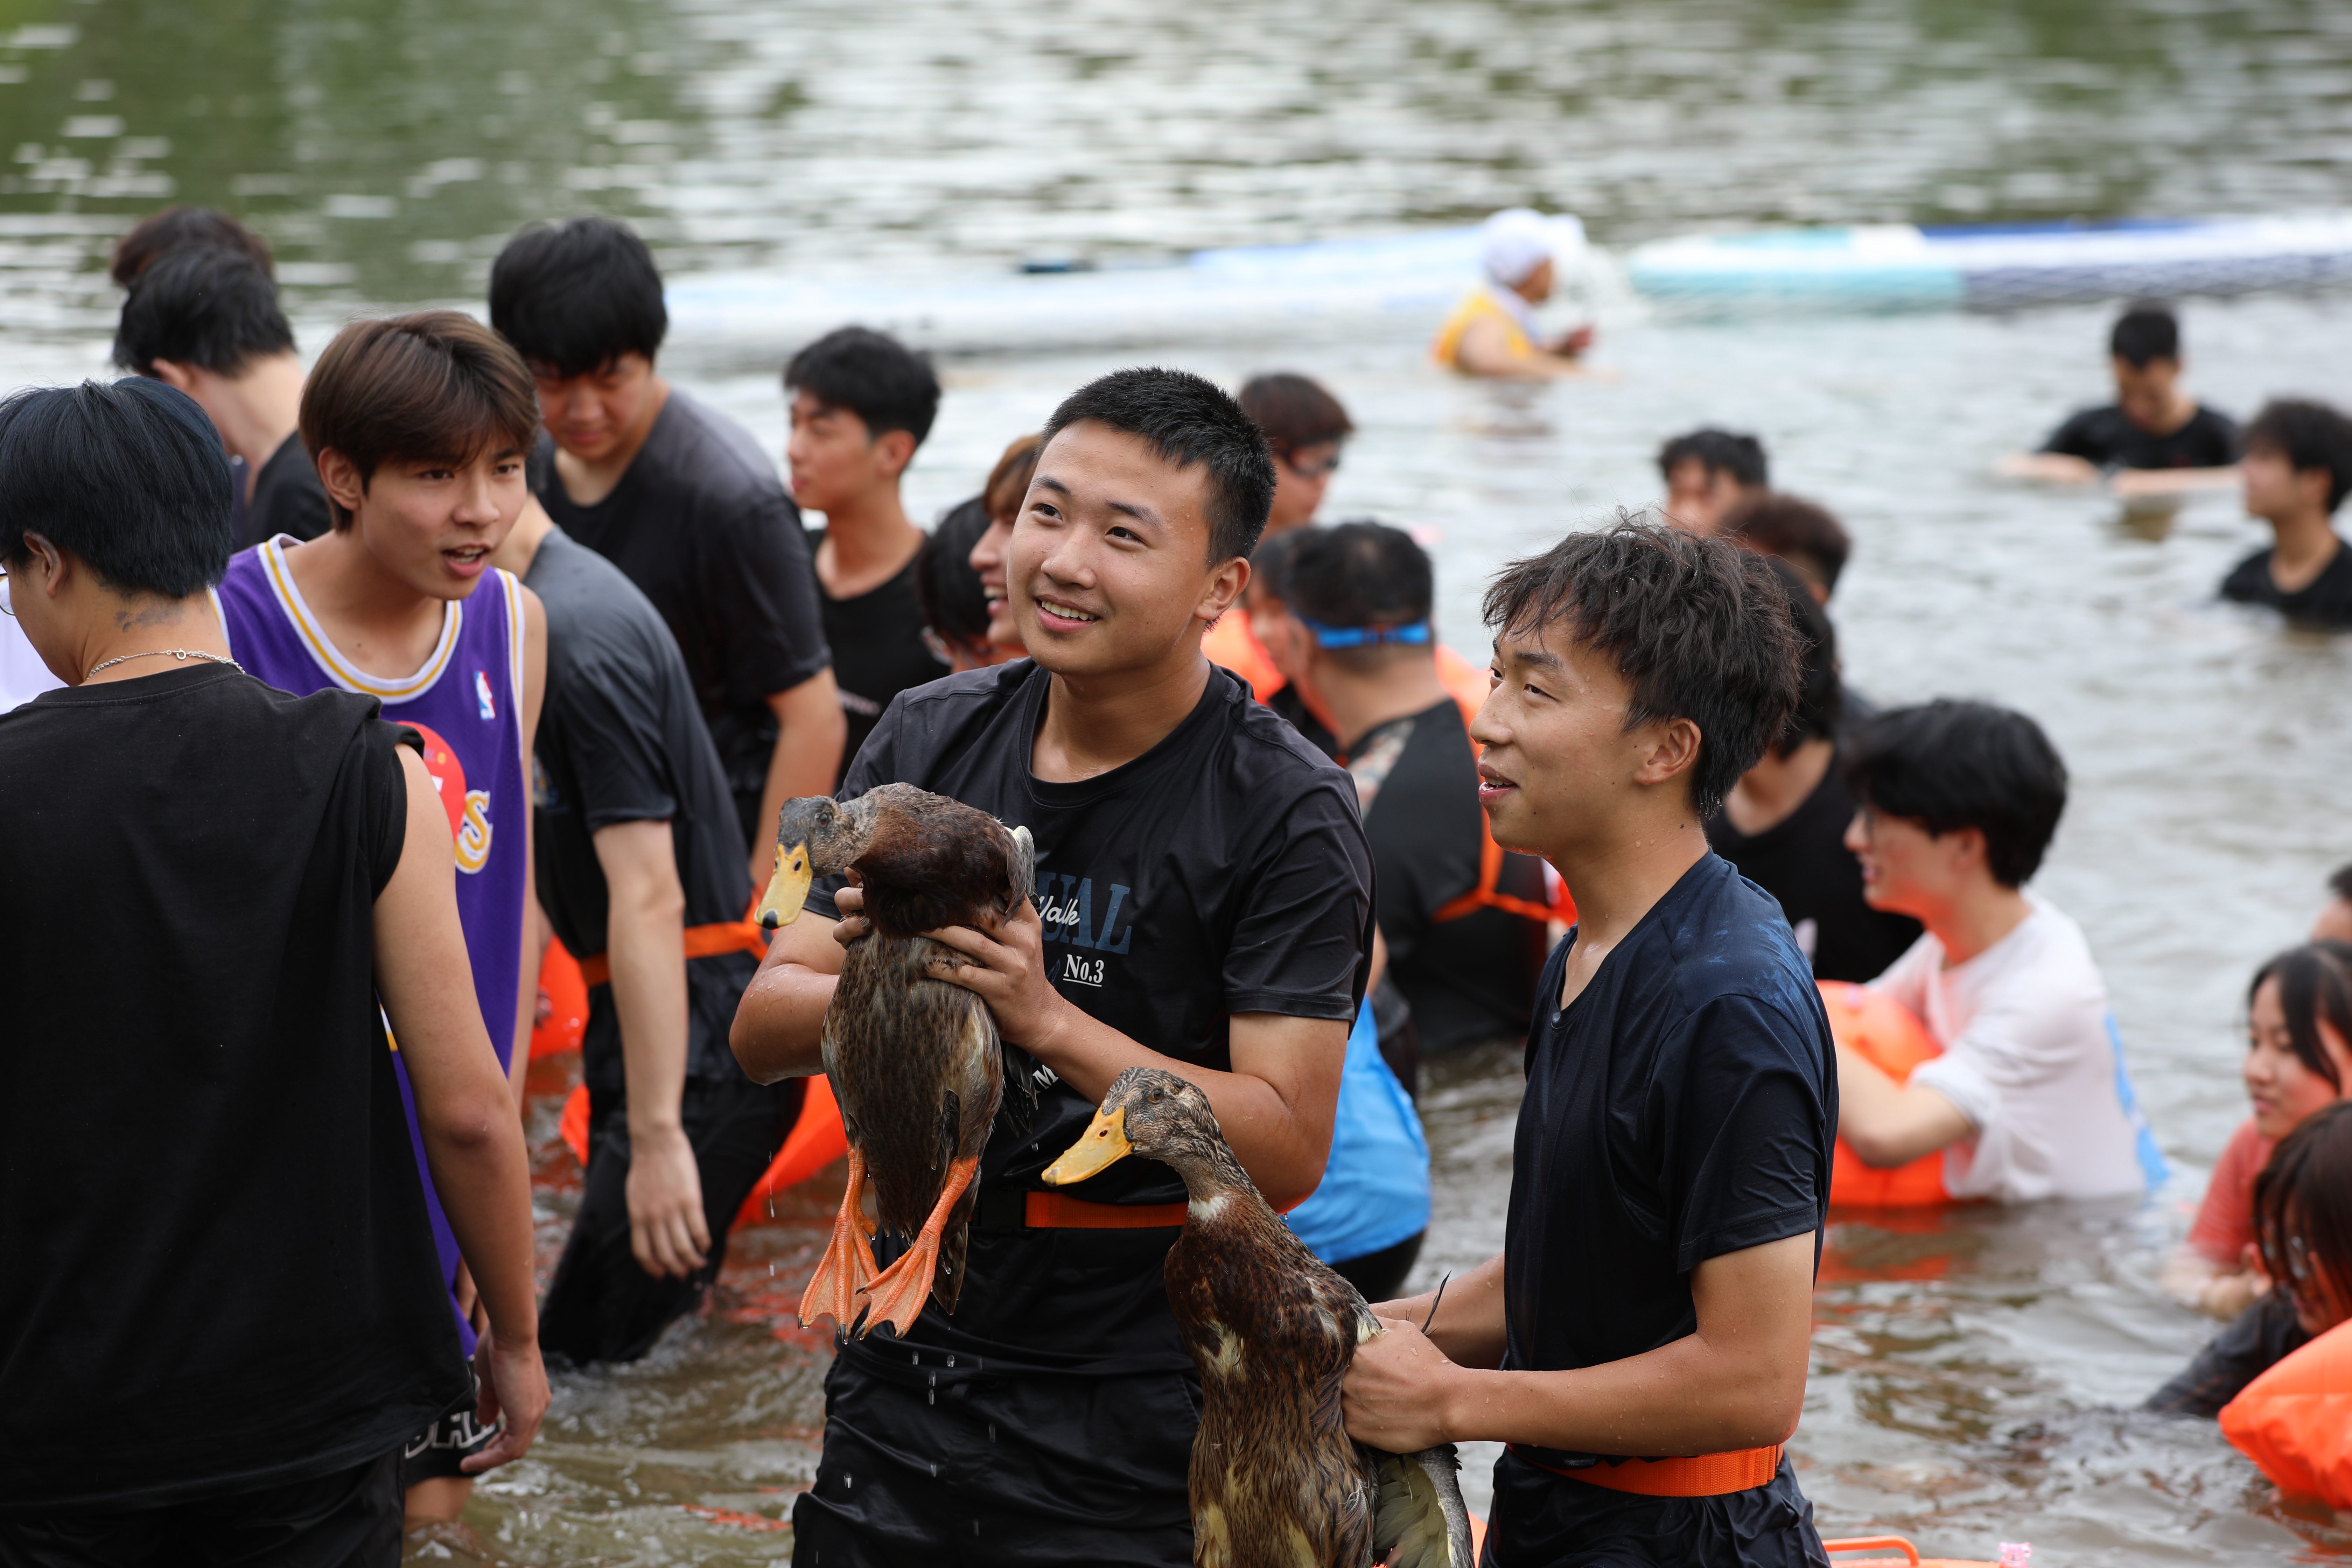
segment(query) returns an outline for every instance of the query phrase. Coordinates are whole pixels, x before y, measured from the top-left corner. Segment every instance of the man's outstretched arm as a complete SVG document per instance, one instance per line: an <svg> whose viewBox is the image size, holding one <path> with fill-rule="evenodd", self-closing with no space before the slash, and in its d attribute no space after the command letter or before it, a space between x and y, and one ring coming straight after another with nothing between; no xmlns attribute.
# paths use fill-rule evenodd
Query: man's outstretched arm
<svg viewBox="0 0 2352 1568"><path fill-rule="evenodd" d="M1445 1441L1497 1440L1595 1454L1660 1457L1733 1451L1783 1443L1798 1424L1808 1367L1814 1257L1813 1233L1810 1232L1706 1260L1691 1275L1697 1331L1646 1354L1588 1368L1545 1372L1478 1370L1452 1363L1409 1320L1385 1320L1387 1332L1360 1347L1344 1384L1344 1410L1351 1436L1391 1452L1410 1452Z"/></svg>

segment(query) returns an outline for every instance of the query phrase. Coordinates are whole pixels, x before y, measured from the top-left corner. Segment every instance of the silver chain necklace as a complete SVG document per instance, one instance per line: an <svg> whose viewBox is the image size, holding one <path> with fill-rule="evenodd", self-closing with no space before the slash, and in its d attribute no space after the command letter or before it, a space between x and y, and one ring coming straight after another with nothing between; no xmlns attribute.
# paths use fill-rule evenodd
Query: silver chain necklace
<svg viewBox="0 0 2352 1568"><path fill-rule="evenodd" d="M85 681L100 671L117 664L143 657L169 657L183 662L194 658L226 665L243 673L242 666L232 659L200 650L182 649L147 650L118 656L93 666L85 674Z"/></svg>

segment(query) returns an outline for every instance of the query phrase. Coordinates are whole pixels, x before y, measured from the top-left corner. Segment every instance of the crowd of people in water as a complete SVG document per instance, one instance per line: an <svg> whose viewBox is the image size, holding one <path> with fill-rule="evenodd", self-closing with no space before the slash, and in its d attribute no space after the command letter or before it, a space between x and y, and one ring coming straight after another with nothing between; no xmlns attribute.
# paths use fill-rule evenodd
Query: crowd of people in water
<svg viewBox="0 0 2352 1568"><path fill-rule="evenodd" d="M485 321L448 310L352 321L304 368L261 237L219 212L172 208L119 243L121 382L21 392L0 404L0 790L10 1023L0 1075L0 1564L162 1562L201 1536L220 1561L393 1563L406 1523L456 1518L478 1476L527 1452L550 1400L545 1368L633 1361L708 1296L739 1212L800 1119L856 901L824 881L781 934L751 923L786 800L913 783L1033 832L1035 905L996 931L948 932L1023 1078L987 1147L959 1310L838 1346L816 1480L794 1505L795 1562L1193 1562L1186 1484L1199 1383L1159 1281L1170 1186L1133 1173L1023 1205L1121 1069L1164 1066L1198 1084L1255 1183L1387 1324L1347 1374L1349 1430L1382 1449L1499 1439L1489 1562L1822 1563L1785 1445L1797 1422L1832 1170L1911 1171L1938 1202L2134 1198L2165 1181L2090 942L2032 883L2067 805L2066 765L2032 716L1973 700L1879 708L1844 681L1832 610L1853 542L1830 509L1777 489L1757 437L1705 428L1664 442L1658 505L1504 567L1486 592L1491 670L1438 640L1432 560L1404 529L1318 515L1356 429L1329 388L1286 371L1226 391L1179 370L1123 370L1080 387L926 531L900 493L943 395L929 361L883 332L844 325L791 356L782 476L750 433L663 375L663 282L643 241L604 217L523 229L495 260ZM2228 1327L2149 1408L2206 1416L2352 1310L2352 866L2305 942L2263 963L2247 987L2246 1119L2222 1154L2165 1288ZM2330 520L2352 483L2352 422L2317 402L2273 401L2241 427L2185 393L2175 319L2142 304L2115 324L2116 404L2073 416L2013 475L2146 495L2232 481L2275 536L2221 591L2317 625L2352 624L2352 561ZM1498 1041L1525 1049L1506 1252L1438 1289L1403 1299L1431 1216L1430 1155L1414 1104L1423 1058ZM586 982L587 1165L578 1210L543 1298L536 1288L520 1088L548 952L560 942ZM1591 336L1538 330L1551 265L1539 219L1507 213L1489 225L1486 278L1434 345L1465 374L1574 374ZM1822 984L1864 985L1925 1042L1900 1066L1833 1029Z"/></svg>

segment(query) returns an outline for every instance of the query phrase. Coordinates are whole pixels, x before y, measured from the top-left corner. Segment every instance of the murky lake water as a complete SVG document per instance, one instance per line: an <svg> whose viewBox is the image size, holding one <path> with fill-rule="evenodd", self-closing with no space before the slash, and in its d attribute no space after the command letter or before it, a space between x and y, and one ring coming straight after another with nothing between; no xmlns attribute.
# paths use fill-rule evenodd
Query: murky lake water
<svg viewBox="0 0 2352 1568"><path fill-rule="evenodd" d="M1520 199L1583 214L1602 243L1753 220L2012 217L2281 209L2352 204L2352 14L2318 3L1789 0L1777 4L1126 5L762 5L749 1L0 0L0 382L52 382L100 372L115 303L99 258L130 217L174 198L247 214L276 242L306 350L353 310L478 297L488 258L520 221L599 207L640 223L672 270L770 266L812 274L940 272L1051 252L1117 258L1465 220ZM1900 1529L1931 1551L1977 1558L2024 1538L2046 1564L2266 1563L2352 1555L2352 1532L2291 1512L2210 1427L2125 1415L2205 1334L2153 1281L2243 1102L2236 1079L2238 994L2253 963L2307 923L2326 869L2352 855L2345 806L2352 648L2212 604L2212 584L2261 535L2221 497L2157 521L1988 479L1991 462L2101 391L2103 310L1698 324L1611 321L1601 353L1616 382L1534 388L1465 386L1428 370L1414 327L1245 353L1173 346L1151 354L1230 380L1279 364L1325 378L1361 424L1326 515L1373 514L1434 531L1447 639L1477 654L1476 591L1496 563L1657 492L1648 458L1663 437L1706 420L1761 433L1782 486L1832 503L1859 541L1835 605L1852 679L1881 702L1964 692L2024 706L2047 725L2074 770L2075 796L2040 889L2083 921L2109 980L2140 1093L2177 1174L2145 1207L1961 1214L1921 1226L1838 1225L1822 1279L1809 1410L1792 1447L1828 1533ZM414 1554L520 1563L768 1563L789 1553L780 1519L814 1468L825 1342L788 1326L838 1182L793 1194L775 1221L738 1234L715 1308L635 1366L562 1380L541 1447L483 1490L467 1527ZM2198 390L2241 416L2276 391L2351 399L2352 301L2340 297L2191 304L2185 314ZM1437 1217L1422 1271L1471 1266L1499 1246L1517 1065L1501 1050L1440 1063L1423 1104L1439 1156ZM942 419L908 479L924 516L971 491L998 448L1088 374L1144 356L1045 353L952 361ZM768 349L672 356L669 371L781 445L782 396ZM565 1064L533 1072L544 1258L561 1243L577 1173L552 1136Z"/></svg>

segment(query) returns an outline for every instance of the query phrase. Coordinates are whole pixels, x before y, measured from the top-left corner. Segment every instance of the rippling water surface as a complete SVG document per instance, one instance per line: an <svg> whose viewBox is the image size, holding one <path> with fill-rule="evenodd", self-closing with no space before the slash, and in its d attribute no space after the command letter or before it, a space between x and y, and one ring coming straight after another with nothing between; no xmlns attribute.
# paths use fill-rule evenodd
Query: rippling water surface
<svg viewBox="0 0 2352 1568"><path fill-rule="evenodd" d="M306 350L354 310L478 298L488 258L518 223L596 207L638 222L673 271L761 267L814 275L967 272L1043 253L1141 260L1199 246L1400 230L1523 200L1582 214L1603 243L1765 219L2019 218L2352 205L2352 12L2315 2L1790 0L1779 4L1372 4L761 5L749 0L0 0L0 381L54 382L100 371L115 302L100 258L130 217L174 198L246 214L275 242ZM1510 389L1456 384L1426 368L1415 322L1321 342L1150 353L1228 379L1282 364L1326 378L1360 423L1326 515L1379 514L1436 540L1444 635L1475 657L1477 587L1497 562L1656 494L1655 444L1703 420L1761 433L1780 484L1838 509L1859 542L1835 605L1852 679L1881 702L1960 692L2022 705L2046 723L2074 770L2074 799L2039 889L2082 921L2109 979L2140 1094L2177 1173L2150 1205L1837 1226L1819 1295L1813 1378L1795 1454L1830 1534L1899 1528L1933 1552L1989 1559L1998 1540L2032 1540L2044 1564L2274 1563L2352 1555L2352 1531L2290 1510L2209 1427L2125 1415L2205 1333L2153 1281L2243 1102L2235 1077L2239 992L2252 964L2306 924L2328 867L2351 857L2352 647L2216 605L2211 585L2261 535L2221 497L2156 519L1991 481L1990 463L2101 390L2103 311L2070 308L2016 315L1604 325L1612 382ZM467 1522L413 1555L514 1563L765 1563L789 1554L788 1504L813 1472L826 1344L789 1326L839 1179L791 1194L774 1221L738 1234L715 1307L638 1365L563 1379L541 1447L484 1489ZM2339 296L2189 304L2185 315L2198 389L2241 416L2274 391L2351 399L2352 305ZM1439 1154L1437 1218L1423 1272L1470 1266L1499 1246L1517 1069L1503 1049L1440 1063L1423 1105ZM942 420L908 481L925 516L970 492L997 449L1084 376L1139 356L1039 353L950 361ZM667 368L780 446L782 400L767 346L672 356ZM552 1131L568 1066L533 1070L544 1258L552 1261L578 1184Z"/></svg>

